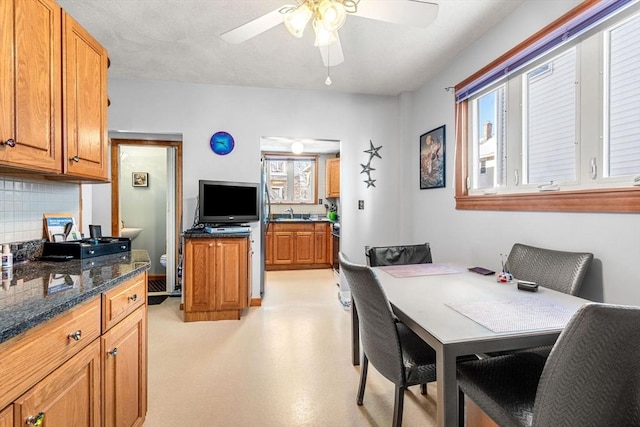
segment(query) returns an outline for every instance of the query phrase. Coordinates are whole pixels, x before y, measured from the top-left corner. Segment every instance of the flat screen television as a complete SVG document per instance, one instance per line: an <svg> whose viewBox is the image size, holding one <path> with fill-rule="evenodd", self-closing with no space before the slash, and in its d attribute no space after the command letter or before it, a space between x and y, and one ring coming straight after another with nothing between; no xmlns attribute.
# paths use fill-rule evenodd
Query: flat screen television
<svg viewBox="0 0 640 427"><path fill-rule="evenodd" d="M199 199L198 214L200 224L235 224L256 221L260 221L260 200L259 183L253 183L221 181L199 180Z"/></svg>

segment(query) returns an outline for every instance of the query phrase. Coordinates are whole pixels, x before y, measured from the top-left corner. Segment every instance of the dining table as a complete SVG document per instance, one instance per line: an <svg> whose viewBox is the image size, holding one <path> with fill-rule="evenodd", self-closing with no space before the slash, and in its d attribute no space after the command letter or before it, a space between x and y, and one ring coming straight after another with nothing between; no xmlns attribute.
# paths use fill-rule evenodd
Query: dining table
<svg viewBox="0 0 640 427"><path fill-rule="evenodd" d="M459 402L456 375L456 360L463 356L474 355L552 345L575 312L584 304L591 301L539 286L535 292L517 289L517 279L507 282L499 282L496 275L484 275L469 271L467 267L451 263L435 263L431 264L397 265L372 268L383 288L396 316L436 351L437 426L457 426ZM359 340L356 309L354 311L352 329L353 363L357 365L355 353Z"/></svg>

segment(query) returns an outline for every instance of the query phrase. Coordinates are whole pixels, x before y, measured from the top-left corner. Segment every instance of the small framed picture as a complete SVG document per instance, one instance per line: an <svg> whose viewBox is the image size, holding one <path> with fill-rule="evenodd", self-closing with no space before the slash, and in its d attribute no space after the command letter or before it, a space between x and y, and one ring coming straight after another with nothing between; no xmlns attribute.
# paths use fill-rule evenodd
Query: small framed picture
<svg viewBox="0 0 640 427"><path fill-rule="evenodd" d="M420 189L440 188L445 187L445 124L428 132L420 136Z"/></svg>
<svg viewBox="0 0 640 427"><path fill-rule="evenodd" d="M144 172L133 172L132 175L132 186L135 187L148 187L148 173Z"/></svg>

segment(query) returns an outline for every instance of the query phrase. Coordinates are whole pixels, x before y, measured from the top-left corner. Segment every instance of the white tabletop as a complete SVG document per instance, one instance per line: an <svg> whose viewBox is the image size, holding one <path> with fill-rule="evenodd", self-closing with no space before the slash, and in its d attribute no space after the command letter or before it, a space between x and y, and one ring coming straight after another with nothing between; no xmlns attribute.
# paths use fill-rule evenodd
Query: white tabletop
<svg viewBox="0 0 640 427"><path fill-rule="evenodd" d="M415 275L408 277L397 277L385 271L386 267L374 267L375 271L398 317L433 347L437 354L438 425L457 425L457 387L454 358L464 355L531 347L553 343L569 319L578 308L590 301L541 287L535 292L518 290L515 281L508 283L497 283L495 275L485 276L458 268L457 272L442 274L435 272L433 266L423 275ZM538 310L541 317L535 317ZM490 325L494 330L481 324Z"/></svg>

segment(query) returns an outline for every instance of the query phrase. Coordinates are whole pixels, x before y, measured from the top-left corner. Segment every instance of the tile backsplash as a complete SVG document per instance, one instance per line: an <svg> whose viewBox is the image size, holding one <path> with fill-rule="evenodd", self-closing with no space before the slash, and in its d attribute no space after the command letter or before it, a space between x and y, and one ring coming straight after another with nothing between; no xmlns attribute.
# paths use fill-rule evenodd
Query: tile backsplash
<svg viewBox="0 0 640 427"><path fill-rule="evenodd" d="M0 175L0 243L11 243L39 239L43 237L43 213L71 213L78 222L79 220L81 197L80 185L60 182L10 177Z"/></svg>

